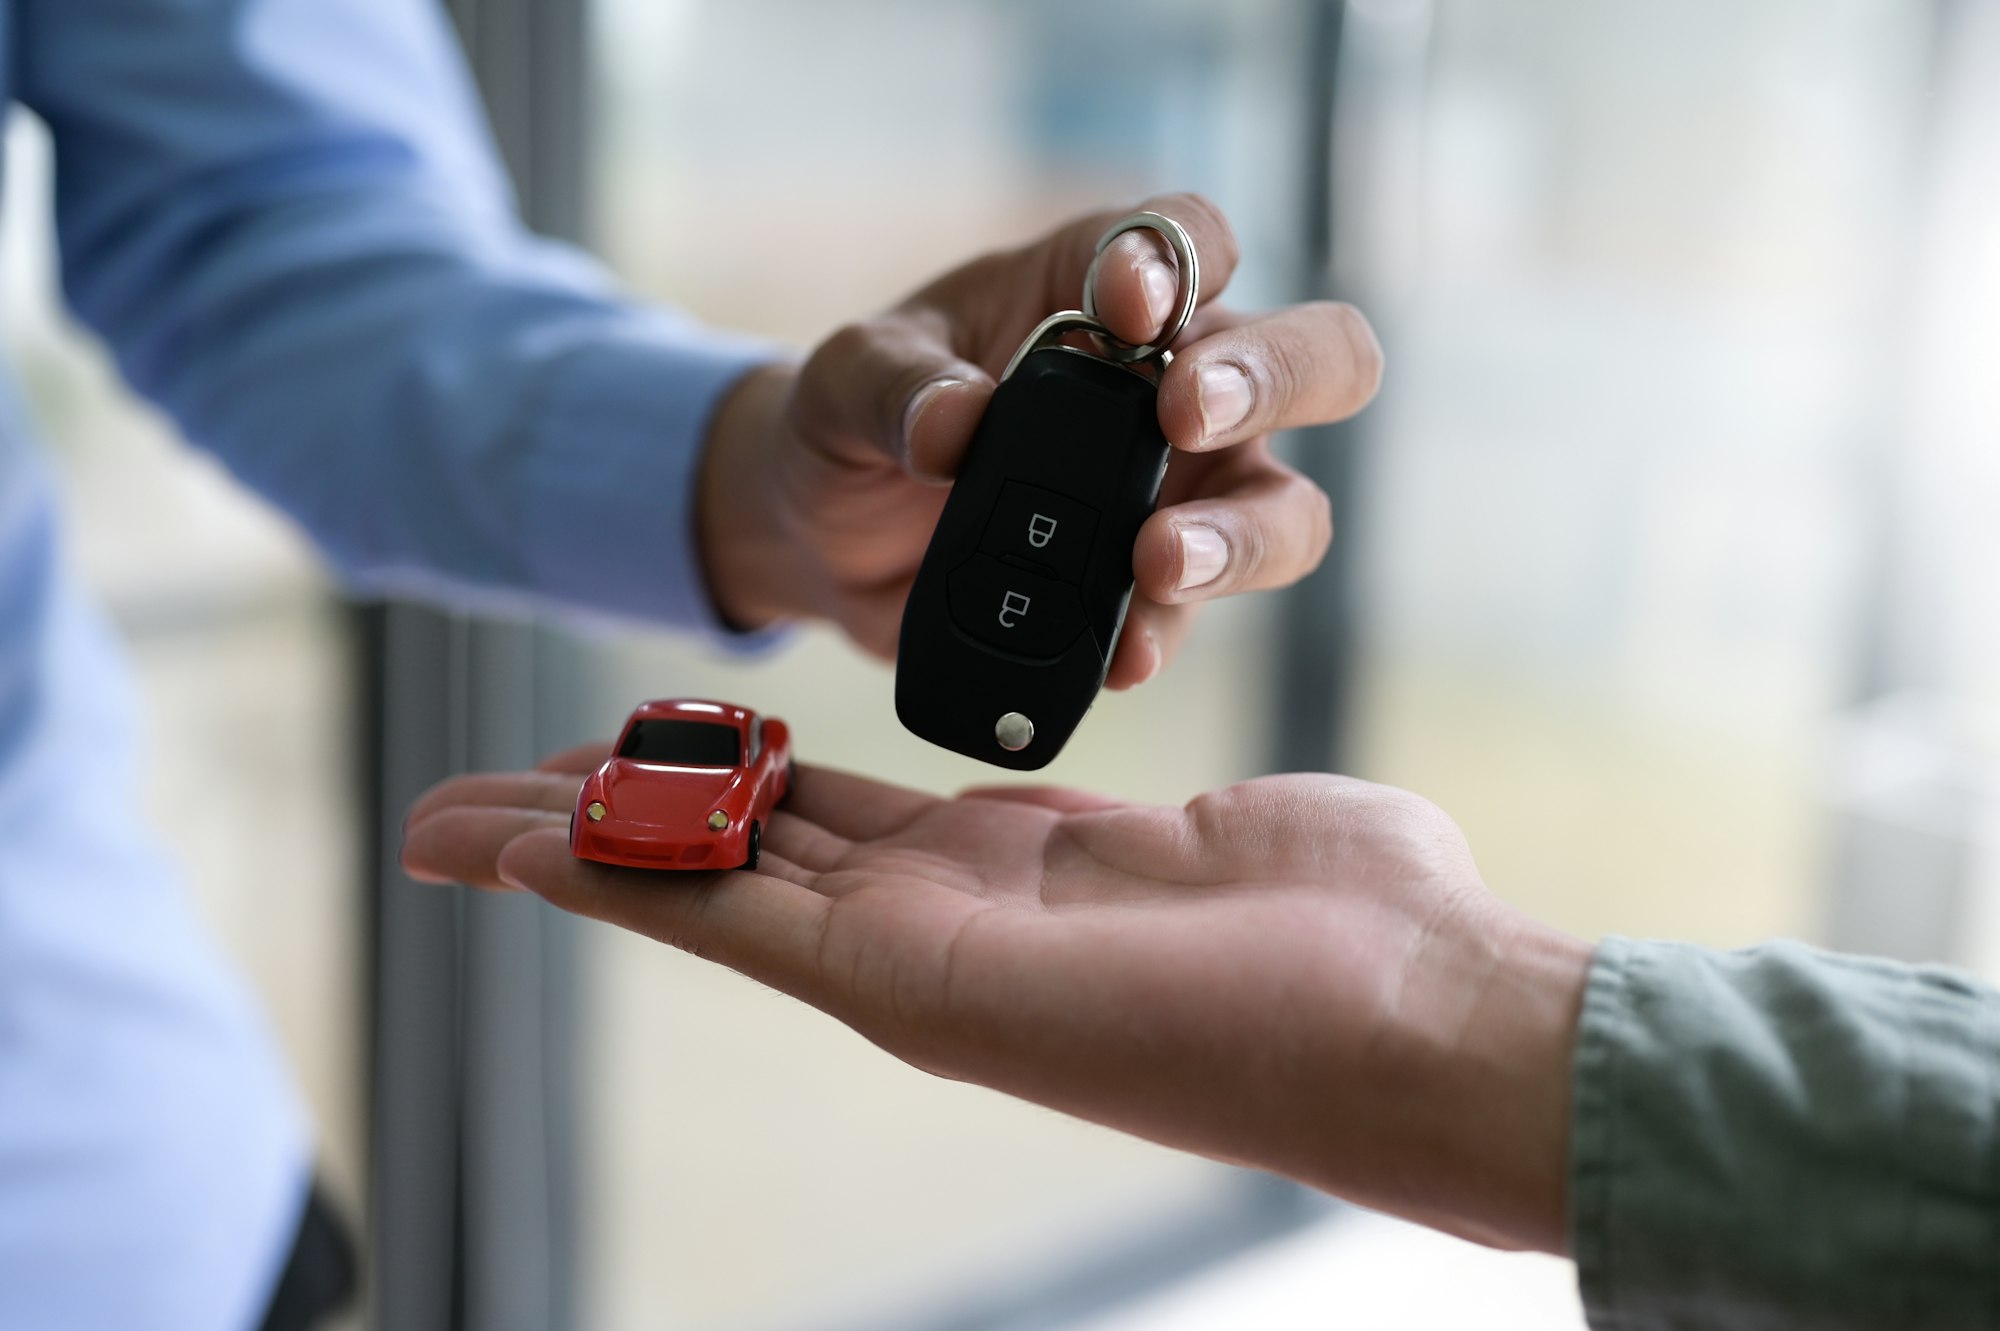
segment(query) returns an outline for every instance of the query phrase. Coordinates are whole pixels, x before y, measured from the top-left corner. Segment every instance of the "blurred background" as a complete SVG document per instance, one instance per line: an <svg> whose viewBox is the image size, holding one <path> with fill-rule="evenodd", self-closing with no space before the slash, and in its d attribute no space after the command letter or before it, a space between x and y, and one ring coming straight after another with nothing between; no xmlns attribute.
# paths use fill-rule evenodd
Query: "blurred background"
<svg viewBox="0 0 2000 1331"><path fill-rule="evenodd" d="M1461 820L1496 891L1564 928L1742 944L1781 934L2000 974L2000 165L2000 4L1990 0L1234 0L728 0L454 0L452 7L533 224L591 246L642 295L800 347L974 253L1163 188L1203 190L1230 212L1247 256L1230 298L1245 306L1335 294L1367 308L1390 356L1384 396L1358 423L1285 442L1334 495L1341 531L1329 565L1303 588L1212 609L1183 659L1140 692L1103 698L1052 780L1165 802L1266 771L1326 766L1422 791ZM330 1182L375 1240L368 1328L923 1329L1582 1325L1563 1263L1488 1254L1340 1208L1280 1182L1177 1155L901 1067L827 1019L683 956L521 903L411 886L392 872L394 830L409 794L452 769L519 764L562 742L610 732L641 697L720 695L787 717L808 758L946 792L985 774L899 730L886 669L816 629L750 663L647 635L590 640L400 607L346 607L302 541L128 396L62 314L54 287L44 134L21 114L10 125L5 334L63 470L84 565L126 632L149 702L153 813L199 886L206 915L263 989L317 1113ZM264 814L250 837L226 811L254 800Z"/></svg>

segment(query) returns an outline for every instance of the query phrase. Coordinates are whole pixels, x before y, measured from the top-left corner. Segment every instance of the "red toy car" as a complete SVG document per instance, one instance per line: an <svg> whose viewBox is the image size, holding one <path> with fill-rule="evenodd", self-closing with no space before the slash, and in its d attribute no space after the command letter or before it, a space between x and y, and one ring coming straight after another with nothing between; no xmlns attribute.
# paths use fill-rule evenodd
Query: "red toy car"
<svg viewBox="0 0 2000 1331"><path fill-rule="evenodd" d="M570 848L577 857L609 864L656 869L756 868L762 835L774 807L790 793L793 775L789 732L786 723L731 704L694 700L645 702L633 712L610 758L584 781L571 822Z"/></svg>

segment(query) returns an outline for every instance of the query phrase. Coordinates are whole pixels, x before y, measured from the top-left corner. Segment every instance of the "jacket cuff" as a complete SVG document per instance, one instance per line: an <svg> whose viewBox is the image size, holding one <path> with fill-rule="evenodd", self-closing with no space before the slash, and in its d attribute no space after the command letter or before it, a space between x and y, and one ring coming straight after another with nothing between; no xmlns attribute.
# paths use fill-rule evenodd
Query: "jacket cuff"
<svg viewBox="0 0 2000 1331"><path fill-rule="evenodd" d="M1612 938L1601 944L1589 979L1574 1063L1571 1180L1572 1243L1591 1326L1629 1331L1693 1328L2000 1327L2000 994L1954 972L1830 954L1782 942L1736 952Z"/></svg>

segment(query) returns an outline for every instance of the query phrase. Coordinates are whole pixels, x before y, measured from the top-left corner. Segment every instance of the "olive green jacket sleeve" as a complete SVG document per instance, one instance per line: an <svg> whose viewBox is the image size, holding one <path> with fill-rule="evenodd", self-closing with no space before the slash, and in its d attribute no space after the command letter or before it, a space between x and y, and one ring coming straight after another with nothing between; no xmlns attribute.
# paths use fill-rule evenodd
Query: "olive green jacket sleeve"
<svg viewBox="0 0 2000 1331"><path fill-rule="evenodd" d="M1735 952L1613 938L1601 944L1591 973L1575 1062L1571 1178L1572 1242L1591 1325L1599 1331L1795 1331L1883 1331L2000 1328L2000 993L1951 970L1839 956L1788 942Z"/></svg>

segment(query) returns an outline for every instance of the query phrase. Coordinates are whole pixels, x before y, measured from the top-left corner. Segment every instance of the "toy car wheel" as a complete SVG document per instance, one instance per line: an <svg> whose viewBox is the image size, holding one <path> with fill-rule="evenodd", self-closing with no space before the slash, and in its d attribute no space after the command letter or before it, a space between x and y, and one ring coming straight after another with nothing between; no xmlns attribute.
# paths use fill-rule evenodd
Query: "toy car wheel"
<svg viewBox="0 0 2000 1331"><path fill-rule="evenodd" d="M747 856L741 868L747 871L753 871L757 868L761 851L761 826L753 822L749 830L747 841Z"/></svg>

